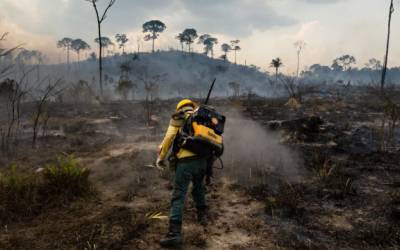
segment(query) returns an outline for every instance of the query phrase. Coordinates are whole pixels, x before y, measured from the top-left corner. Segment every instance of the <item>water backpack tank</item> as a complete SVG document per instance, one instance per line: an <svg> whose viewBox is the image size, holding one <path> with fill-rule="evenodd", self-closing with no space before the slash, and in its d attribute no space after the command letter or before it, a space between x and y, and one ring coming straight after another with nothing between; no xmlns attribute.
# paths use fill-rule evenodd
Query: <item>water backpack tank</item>
<svg viewBox="0 0 400 250"><path fill-rule="evenodd" d="M194 111L194 113L188 117L184 125L176 138L176 143L178 148L186 149L198 155L205 156L213 155L218 157L222 155L224 147L223 144L223 139L222 135L224 131L226 117L216 112L213 108L203 105Z"/></svg>

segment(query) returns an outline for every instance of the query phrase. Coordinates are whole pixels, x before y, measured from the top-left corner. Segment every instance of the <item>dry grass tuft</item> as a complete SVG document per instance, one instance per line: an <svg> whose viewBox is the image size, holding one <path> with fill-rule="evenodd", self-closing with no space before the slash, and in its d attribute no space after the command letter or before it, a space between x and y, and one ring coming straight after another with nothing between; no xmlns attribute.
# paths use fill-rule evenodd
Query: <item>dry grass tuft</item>
<svg viewBox="0 0 400 250"><path fill-rule="evenodd" d="M280 188L279 192L274 196L268 196L265 201L266 207L266 212L274 216L277 212L281 213L285 213L286 216L290 216L299 215L301 209L301 205L304 201L304 195L302 191L297 187L288 183Z"/></svg>

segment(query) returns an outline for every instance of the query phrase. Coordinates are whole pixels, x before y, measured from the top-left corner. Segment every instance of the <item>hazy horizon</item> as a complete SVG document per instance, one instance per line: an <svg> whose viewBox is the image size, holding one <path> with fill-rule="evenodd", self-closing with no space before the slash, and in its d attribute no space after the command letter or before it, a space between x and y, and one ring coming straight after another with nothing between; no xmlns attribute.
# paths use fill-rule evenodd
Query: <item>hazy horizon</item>
<svg viewBox="0 0 400 250"><path fill-rule="evenodd" d="M195 28L199 34L208 33L218 38L219 42L215 49L216 56L222 55L220 45L234 39L241 39L241 50L237 56L239 64L254 64L265 70L270 70L269 63L273 57L281 57L284 63L283 72L293 74L297 62L295 49L293 45L297 40L304 40L307 44L302 57L302 68L317 63L330 65L333 59L344 54L350 54L356 57L358 67L362 67L371 57L382 60L385 46L389 1L363 0L269 0L223 0L216 2L210 0L200 1L189 0L183 1L176 0L168 1L155 0L147 1L138 1L118 0L109 12L107 20L103 24L103 35L112 38L118 33L126 33L130 39L126 49L129 53L137 49L137 37L143 37L141 27L144 22L155 18L165 22L167 29L156 42L156 49L166 50L170 48L180 49L180 44L174 37L185 28ZM10 33L6 41L8 45L23 43L26 49L37 49L45 53L51 64L65 61L64 50L56 48L56 42L63 37L81 38L87 42L97 51L94 41L97 31L94 11L90 3L83 0L0 0L0 6L3 11L0 15L0 31ZM400 48L396 42L400 37L400 30L393 27L389 67L400 65ZM150 51L152 43L141 40L141 51ZM397 15L393 15L393 26L398 27L400 20ZM194 49L198 52L202 52L202 46L195 44ZM101 10L108 1L100 0L99 3ZM70 59L75 60L76 56L73 52ZM233 52L228 58L233 61Z"/></svg>

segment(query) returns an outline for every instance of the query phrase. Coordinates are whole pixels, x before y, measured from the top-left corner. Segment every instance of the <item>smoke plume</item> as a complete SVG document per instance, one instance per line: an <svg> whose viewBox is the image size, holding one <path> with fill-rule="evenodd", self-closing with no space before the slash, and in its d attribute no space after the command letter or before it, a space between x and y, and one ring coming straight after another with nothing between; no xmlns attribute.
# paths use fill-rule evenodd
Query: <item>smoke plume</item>
<svg viewBox="0 0 400 250"><path fill-rule="evenodd" d="M223 173L235 178L239 183L258 182L264 182L266 177L271 174L276 174L281 176L288 181L294 181L298 178L302 164L297 152L287 146L283 145L280 141L279 133L269 131L256 122L245 118L237 112L228 115L224 136L225 152L223 158L226 168Z"/></svg>

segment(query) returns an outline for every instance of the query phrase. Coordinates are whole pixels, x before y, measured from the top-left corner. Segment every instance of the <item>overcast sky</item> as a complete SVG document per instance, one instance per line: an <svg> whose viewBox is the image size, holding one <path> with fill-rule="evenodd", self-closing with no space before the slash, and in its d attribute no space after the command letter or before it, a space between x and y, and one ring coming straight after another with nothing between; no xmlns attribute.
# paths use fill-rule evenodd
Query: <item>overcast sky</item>
<svg viewBox="0 0 400 250"><path fill-rule="evenodd" d="M389 0L140 0L117 0L103 25L104 35L112 37L117 33L127 33L130 39L127 50L134 50L137 46L137 37L143 37L141 26L144 22L153 19L159 19L167 25L167 29L156 43L156 47L162 49L179 48L179 43L174 37L185 28L196 28L199 34L208 33L218 38L220 42L216 49L218 56L220 52L220 45L233 39L240 39L242 50L238 55L239 63L255 64L265 70L270 70L268 65L272 58L281 57L285 66L282 71L293 74L296 63L296 52L293 45L296 40L304 40L307 44L302 61L303 66L311 65L315 63L330 64L335 57L345 54L355 55L359 66L363 66L368 59L374 57L379 59L383 58ZM96 36L96 24L94 11L90 3L83 0L0 0L0 32L10 31L7 43L25 43L26 48L38 49L46 53L52 62L64 61L63 51L56 48L56 41L62 37L82 38L94 47L93 41ZM395 11L393 18L392 43L390 61L391 66L400 65L400 0L395 0ZM141 41L143 50L151 50L151 43ZM99 0L100 10L108 0ZM196 45L194 50L201 51L201 46ZM233 59L232 53L229 58Z"/></svg>

